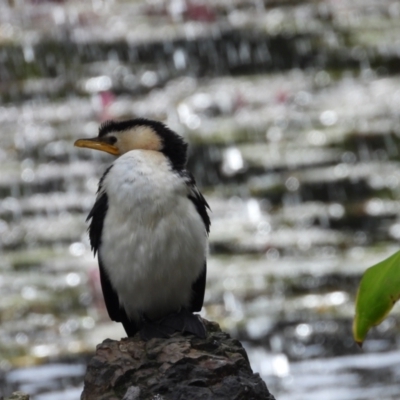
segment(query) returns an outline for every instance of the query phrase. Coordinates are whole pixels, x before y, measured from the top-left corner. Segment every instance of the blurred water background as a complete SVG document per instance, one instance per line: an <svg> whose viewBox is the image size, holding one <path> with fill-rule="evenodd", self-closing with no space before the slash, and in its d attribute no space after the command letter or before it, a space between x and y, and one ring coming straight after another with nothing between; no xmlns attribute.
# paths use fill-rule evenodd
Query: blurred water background
<svg viewBox="0 0 400 400"><path fill-rule="evenodd" d="M214 320L246 344L254 371L259 371L277 400L387 400L400 398L400 322L398 309L370 334L362 351L352 342L351 327L356 286L364 269L398 250L400 234L400 2L392 0L208 0L86 1L4 0L0 2L0 249L0 397L18 389L31 393L33 400L74 400L80 397L85 366L97 344L107 337L118 339L125 335L121 327L108 321L100 293L97 264L89 249L85 218L93 203L98 179L112 158L105 154L73 148L74 139L96 135L99 123L110 118L146 117L161 120L188 139L191 145L189 165L212 208L208 283L203 317Z"/></svg>

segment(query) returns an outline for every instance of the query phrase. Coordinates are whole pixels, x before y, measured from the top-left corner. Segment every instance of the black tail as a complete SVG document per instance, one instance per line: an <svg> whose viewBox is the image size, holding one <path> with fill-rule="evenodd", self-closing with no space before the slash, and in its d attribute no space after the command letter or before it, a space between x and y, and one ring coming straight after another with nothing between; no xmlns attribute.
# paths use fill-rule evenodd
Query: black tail
<svg viewBox="0 0 400 400"><path fill-rule="evenodd" d="M156 321L145 320L140 330L140 335L143 340L149 340L153 338L165 338L169 337L176 332L192 334L201 338L206 338L206 329L200 317L191 313L191 312L185 309L181 309L179 312L173 313Z"/></svg>
<svg viewBox="0 0 400 400"><path fill-rule="evenodd" d="M124 311L123 313L124 315L121 319L121 321L123 325L128 337L134 337L137 332L139 331L139 327L137 323L130 321L126 315Z"/></svg>

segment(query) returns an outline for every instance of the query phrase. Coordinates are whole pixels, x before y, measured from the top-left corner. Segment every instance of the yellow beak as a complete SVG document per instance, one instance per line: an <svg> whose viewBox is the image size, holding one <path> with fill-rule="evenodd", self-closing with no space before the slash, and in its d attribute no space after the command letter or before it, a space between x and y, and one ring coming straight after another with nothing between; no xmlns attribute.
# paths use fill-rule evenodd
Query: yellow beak
<svg viewBox="0 0 400 400"><path fill-rule="evenodd" d="M106 152L116 156L120 155L119 151L117 147L106 142L101 140L101 138L95 138L85 139L81 139L77 140L74 144L74 146L84 148L89 148Z"/></svg>

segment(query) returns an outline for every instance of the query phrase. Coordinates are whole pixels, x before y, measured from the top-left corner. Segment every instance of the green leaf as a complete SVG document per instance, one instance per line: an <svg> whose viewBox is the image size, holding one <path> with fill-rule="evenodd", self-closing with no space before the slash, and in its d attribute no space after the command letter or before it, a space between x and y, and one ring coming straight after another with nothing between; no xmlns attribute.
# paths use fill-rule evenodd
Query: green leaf
<svg viewBox="0 0 400 400"><path fill-rule="evenodd" d="M381 323L385 318L393 307L396 302L400 297L400 251L385 260L367 269L362 278L359 287L356 300L356 312L353 324L353 336L355 341L361 346L370 328Z"/></svg>

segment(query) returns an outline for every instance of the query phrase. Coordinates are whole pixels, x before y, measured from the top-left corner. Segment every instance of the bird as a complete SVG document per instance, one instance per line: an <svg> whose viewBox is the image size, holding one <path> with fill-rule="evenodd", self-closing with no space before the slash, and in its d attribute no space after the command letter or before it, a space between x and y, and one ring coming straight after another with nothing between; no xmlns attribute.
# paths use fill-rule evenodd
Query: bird
<svg viewBox="0 0 400 400"><path fill-rule="evenodd" d="M201 319L194 313L202 310L206 284L208 243L210 228L209 205L199 190L192 174L186 169L188 144L182 137L161 122L143 118L136 118L122 121L108 120L100 125L97 138L79 139L73 144L77 147L103 151L117 157L100 177L96 200L87 218L90 244L93 252L98 259L103 296L110 319L122 323L128 337L133 337L139 332L143 341L156 337L169 337L176 332L188 333L202 338L206 337L206 329Z"/></svg>

